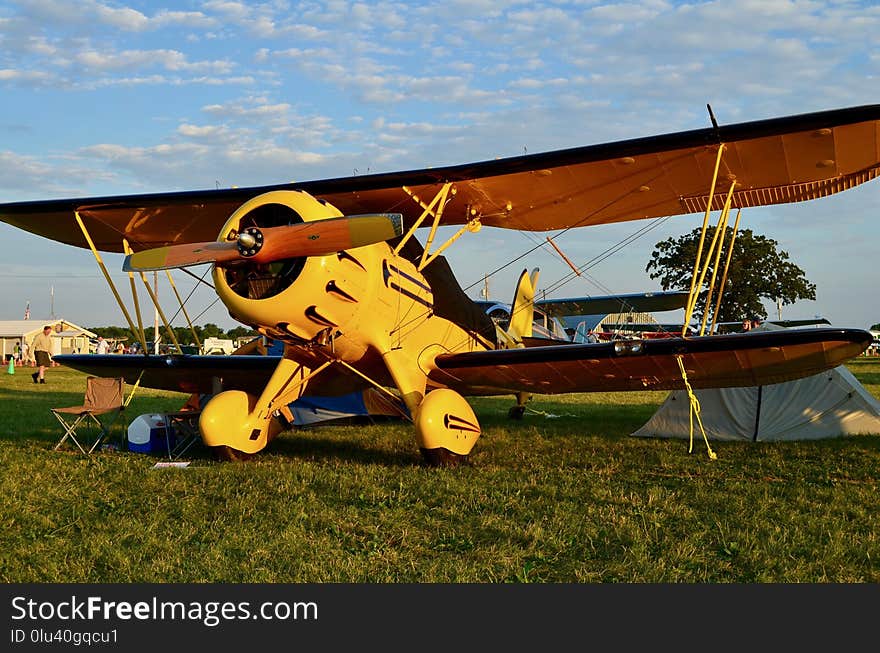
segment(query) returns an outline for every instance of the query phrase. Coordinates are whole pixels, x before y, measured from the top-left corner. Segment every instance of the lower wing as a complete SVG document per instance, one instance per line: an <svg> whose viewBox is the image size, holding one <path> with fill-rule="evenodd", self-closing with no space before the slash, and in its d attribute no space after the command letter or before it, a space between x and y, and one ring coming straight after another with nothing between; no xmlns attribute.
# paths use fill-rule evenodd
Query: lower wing
<svg viewBox="0 0 880 653"><path fill-rule="evenodd" d="M811 375L836 366L862 353L872 341L870 332L854 329L808 328L683 338L676 337L641 340L621 340L591 344L566 344L439 355L429 379L467 395L504 394L521 391L545 394L580 392L681 389L685 387L678 361L682 362L692 388L751 386L784 382ZM279 362L278 356L194 356L58 355L53 360L80 371L102 377L124 377L127 384L190 393L213 393L216 378L225 389L240 389L259 396ZM316 377L307 394L341 394L363 388L363 379L329 371Z"/></svg>
<svg viewBox="0 0 880 653"><path fill-rule="evenodd" d="M464 394L501 394L519 391L546 394L578 392L681 389L685 387L679 360L683 365L692 388L752 386L779 383L812 375L836 366L864 351L872 340L870 332L854 329L812 328L684 338L676 337L641 340L622 340L589 344L569 344L441 355L436 360L437 368L430 376L431 380L450 387Z"/></svg>

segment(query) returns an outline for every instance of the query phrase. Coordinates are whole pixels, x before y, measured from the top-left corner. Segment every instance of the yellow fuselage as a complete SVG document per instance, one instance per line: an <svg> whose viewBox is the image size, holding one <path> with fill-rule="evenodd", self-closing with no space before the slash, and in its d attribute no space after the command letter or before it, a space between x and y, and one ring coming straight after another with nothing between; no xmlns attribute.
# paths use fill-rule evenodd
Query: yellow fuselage
<svg viewBox="0 0 880 653"><path fill-rule="evenodd" d="M380 359L390 354L404 359L406 368L401 372L412 379L411 383L423 386L437 354L486 348L461 327L434 314L432 290L428 282L412 262L396 254L387 243L381 242L329 255L305 257L280 291L262 297L252 289L261 282L247 283L238 280L241 273L232 268L214 268L214 283L219 296L235 319L252 326L267 337L285 342L286 356L307 366L326 356L343 361L380 382L388 382L388 372ZM341 215L337 210L302 192L280 191L262 196L244 205L232 215L221 233L221 240L243 228L242 222L256 207L275 202L288 207L304 221L324 219ZM263 273L272 275L271 268Z"/></svg>

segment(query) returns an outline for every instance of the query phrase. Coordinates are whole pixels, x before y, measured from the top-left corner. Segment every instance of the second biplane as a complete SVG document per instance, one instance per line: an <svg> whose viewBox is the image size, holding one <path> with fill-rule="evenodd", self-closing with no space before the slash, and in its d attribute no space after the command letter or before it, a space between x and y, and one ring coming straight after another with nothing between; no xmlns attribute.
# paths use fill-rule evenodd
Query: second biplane
<svg viewBox="0 0 880 653"><path fill-rule="evenodd" d="M787 381L831 368L864 351L872 335L857 329L816 328L727 335L692 336L593 343L549 342L532 337L536 276L525 271L518 282L508 325L501 329L462 291L441 253L459 238L485 227L545 231L672 215L703 213L704 234L712 211L720 211L718 233L731 209L818 199L874 179L880 170L880 104L705 129L456 166L259 187L9 203L0 206L0 219L28 231L74 246L91 248L101 266L100 251L127 252L125 268L132 272L211 263L214 287L233 318L284 344L284 356L63 356L58 361L93 374L125 377L129 383L195 393L215 393L200 414L199 427L204 442L231 457L259 452L287 425L284 406L304 394L342 394L373 386L402 399L414 421L418 447L432 464L455 462L469 455L480 434L479 422L464 396L499 394L527 395L599 391L747 386ZM444 244L434 246L439 226L460 226ZM687 325L703 280L689 291ZM414 236L420 228L429 229L423 247ZM140 330L119 301L133 331Z"/></svg>

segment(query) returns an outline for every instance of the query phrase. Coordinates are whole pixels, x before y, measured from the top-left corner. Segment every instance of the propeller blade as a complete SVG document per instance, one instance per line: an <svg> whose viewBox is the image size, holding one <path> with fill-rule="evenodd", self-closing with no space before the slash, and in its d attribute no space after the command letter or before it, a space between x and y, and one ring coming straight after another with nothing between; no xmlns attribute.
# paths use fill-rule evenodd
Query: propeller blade
<svg viewBox="0 0 880 653"><path fill-rule="evenodd" d="M247 262L266 263L296 257L325 255L388 240L402 235L402 214L391 213L346 216L284 226L263 228L248 227L239 234L236 240L178 244L140 251L126 256L123 266L123 271L147 271L186 267L210 262L219 265Z"/></svg>
<svg viewBox="0 0 880 653"><path fill-rule="evenodd" d="M223 242L212 241L200 243L189 243L167 246L136 252L126 256L123 263L123 271L149 271L186 267L204 263L234 260L240 257L237 246L237 241Z"/></svg>

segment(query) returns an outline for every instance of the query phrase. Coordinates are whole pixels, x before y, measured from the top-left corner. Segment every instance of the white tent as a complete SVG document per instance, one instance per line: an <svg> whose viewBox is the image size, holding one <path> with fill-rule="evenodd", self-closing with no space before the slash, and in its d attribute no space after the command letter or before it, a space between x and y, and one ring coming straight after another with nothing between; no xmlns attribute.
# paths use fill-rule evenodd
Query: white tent
<svg viewBox="0 0 880 653"><path fill-rule="evenodd" d="M809 440L859 434L880 434L880 404L843 365L822 373L791 382L754 387L695 390L701 408L700 415L708 439L738 441ZM638 437L689 438L690 405L687 391L673 391L648 422L630 435ZM694 438L702 437L695 419Z"/></svg>

